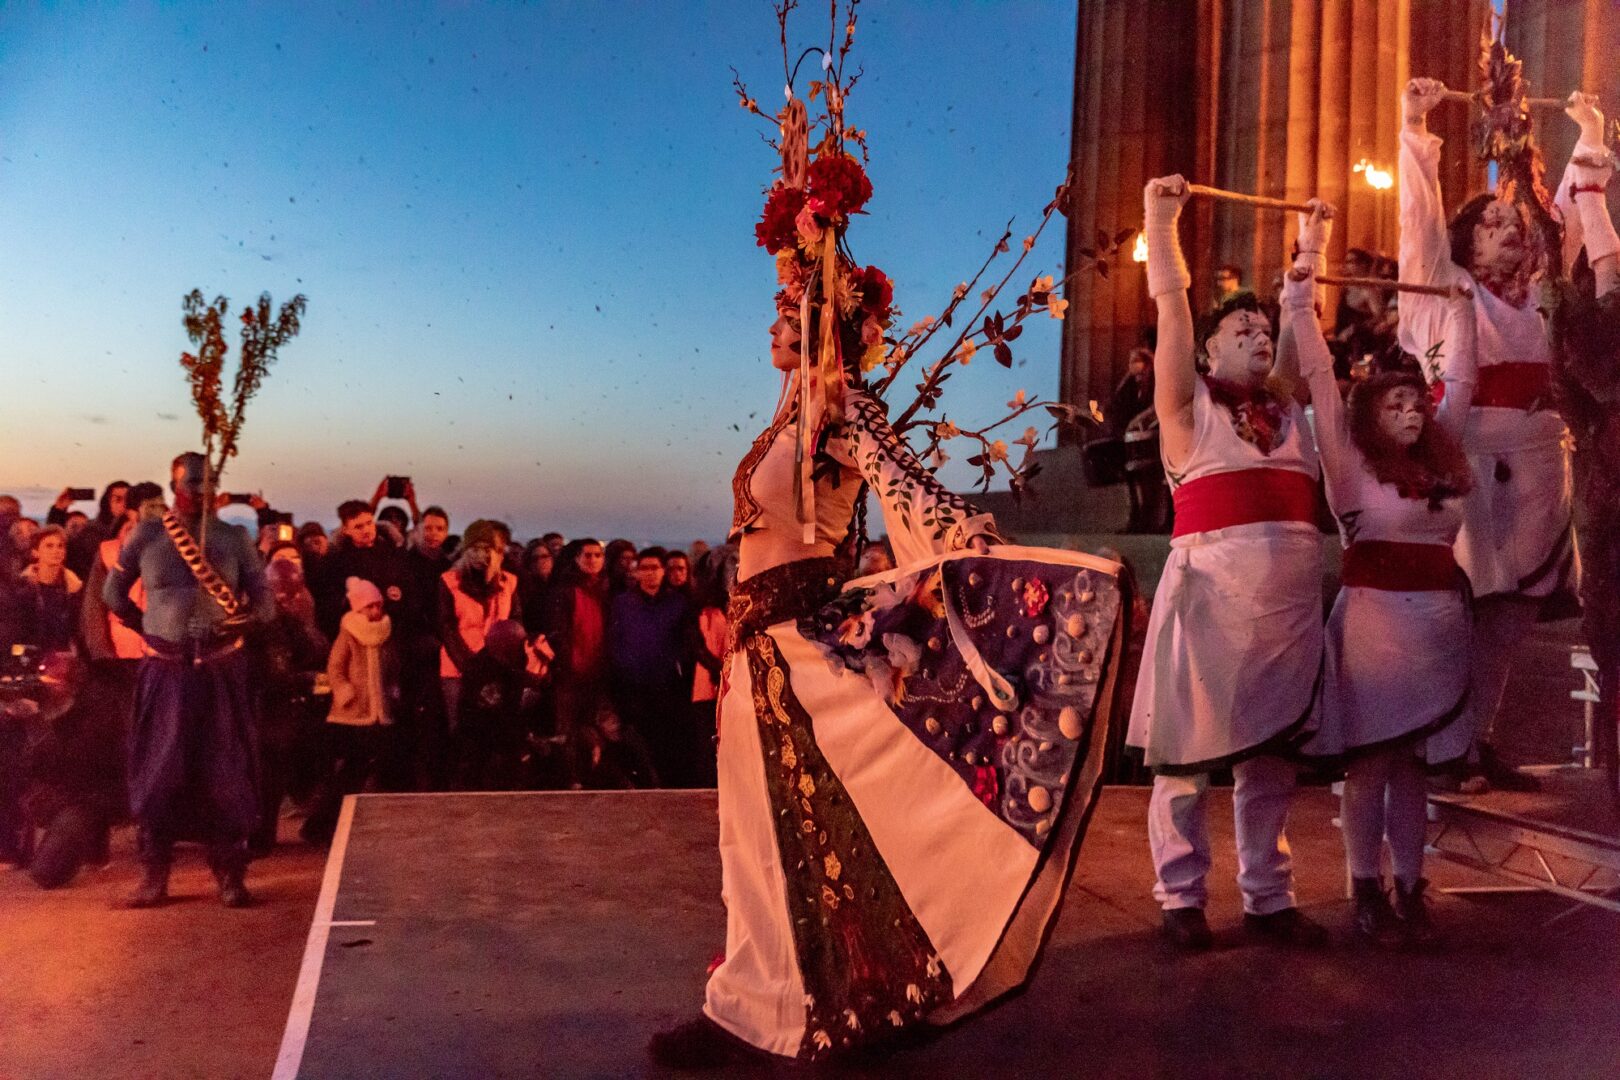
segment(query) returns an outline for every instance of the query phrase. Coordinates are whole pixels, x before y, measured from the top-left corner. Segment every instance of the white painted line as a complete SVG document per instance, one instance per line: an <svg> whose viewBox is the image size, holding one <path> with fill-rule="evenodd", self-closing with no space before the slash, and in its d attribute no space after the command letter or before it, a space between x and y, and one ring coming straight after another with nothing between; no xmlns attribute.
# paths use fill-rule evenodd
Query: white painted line
<svg viewBox="0 0 1620 1080"><path fill-rule="evenodd" d="M309 1031L333 914L355 808L355 796L347 796L343 802L305 950L272 1080L297 1080Z"/></svg>
<svg viewBox="0 0 1620 1080"><path fill-rule="evenodd" d="M376 925L376 920L348 920L346 921L332 921L327 923L328 927L368 927Z"/></svg>

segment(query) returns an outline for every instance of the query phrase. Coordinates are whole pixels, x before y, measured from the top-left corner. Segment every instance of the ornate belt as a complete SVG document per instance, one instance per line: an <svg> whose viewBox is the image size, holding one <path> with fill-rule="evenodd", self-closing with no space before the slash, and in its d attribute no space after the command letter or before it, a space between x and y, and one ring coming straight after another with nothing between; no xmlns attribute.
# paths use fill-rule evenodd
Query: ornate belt
<svg viewBox="0 0 1620 1080"><path fill-rule="evenodd" d="M790 562L759 573L739 583L733 588L728 613L732 643L778 622L802 617L815 610L833 596L848 577L849 566L837 557L819 557Z"/></svg>

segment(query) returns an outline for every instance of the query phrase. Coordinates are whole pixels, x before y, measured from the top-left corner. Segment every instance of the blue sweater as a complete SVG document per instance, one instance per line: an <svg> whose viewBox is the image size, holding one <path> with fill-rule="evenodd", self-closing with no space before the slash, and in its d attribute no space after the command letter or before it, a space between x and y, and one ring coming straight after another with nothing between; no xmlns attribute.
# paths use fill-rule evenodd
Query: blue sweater
<svg viewBox="0 0 1620 1080"><path fill-rule="evenodd" d="M609 657L614 677L628 684L644 686L668 685L679 682L683 674L684 624L689 610L684 595L665 589L650 598L639 587L633 586L613 597L610 607L607 632Z"/></svg>

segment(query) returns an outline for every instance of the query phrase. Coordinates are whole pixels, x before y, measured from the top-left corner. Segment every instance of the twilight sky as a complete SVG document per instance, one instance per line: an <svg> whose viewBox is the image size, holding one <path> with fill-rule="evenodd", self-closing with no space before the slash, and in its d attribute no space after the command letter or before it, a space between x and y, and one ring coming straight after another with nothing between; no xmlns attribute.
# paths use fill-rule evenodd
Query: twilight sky
<svg viewBox="0 0 1620 1080"><path fill-rule="evenodd" d="M751 235L774 158L730 88L733 64L768 111L781 100L775 21L766 0L720 3L166 4L0 10L0 487L38 512L61 487L161 477L168 458L197 442L199 428L176 357L186 347L179 299L194 286L242 304L267 289L278 303L298 290L310 297L302 335L288 345L248 414L241 456L226 471L227 490L262 489L276 506L330 521L341 498L368 495L384 473L411 474L424 501L444 503L458 528L475 515L504 516L525 536L545 529L666 541L721 536L730 517L730 472L773 406L779 381L766 360L773 265ZM849 233L857 258L890 272L906 324L937 309L981 261L1008 216L1023 236L1063 175L1069 138L1075 15L1070 2L928 3L891 0L863 4L856 53L867 72L850 100L850 121L870 131L875 198ZM1058 323L1040 317L1018 343L1020 366L1004 372L985 353L947 388L952 418L986 420L1019 388L1050 395L1058 379ZM1062 268L1061 221L1026 265L1029 276ZM802 45L826 39L825 7L811 2L792 22Z"/></svg>

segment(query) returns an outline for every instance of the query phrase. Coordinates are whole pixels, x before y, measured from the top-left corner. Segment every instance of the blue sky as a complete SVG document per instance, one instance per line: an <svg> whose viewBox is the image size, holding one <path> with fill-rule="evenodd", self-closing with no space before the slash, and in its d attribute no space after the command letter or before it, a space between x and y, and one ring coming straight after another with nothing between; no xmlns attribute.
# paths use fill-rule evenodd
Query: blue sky
<svg viewBox="0 0 1620 1080"><path fill-rule="evenodd" d="M597 3L524 5L150 4L0 8L0 487L36 507L62 486L159 477L170 455L195 443L198 427L176 357L186 347L179 301L193 286L243 303L262 292L310 297L303 334L287 346L248 416L241 456L227 470L227 489L262 489L275 505L327 521L341 498L368 494L384 473L412 474L424 499L445 504L457 526L478 515L502 515L528 534L544 528L667 540L724 533L732 468L772 409L778 382L766 359L773 266L751 235L774 158L730 88L734 65L767 109L780 100L781 60L769 3ZM977 265L1008 216L1031 228L1066 167L1076 15L1069 2L901 3L863 4L856 54L867 71L850 102L850 120L870 132L875 197L850 234L856 256L890 272L907 322L935 310ZM951 384L945 403L954 417L985 420L1018 388L1050 395L1058 379L1058 324L1044 318L1019 341L1021 365L1007 373L984 356ZM793 16L801 43L825 39L825 8L813 3ZM1061 226L1026 264L1031 275L1061 268Z"/></svg>

